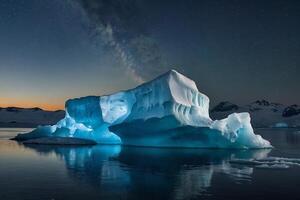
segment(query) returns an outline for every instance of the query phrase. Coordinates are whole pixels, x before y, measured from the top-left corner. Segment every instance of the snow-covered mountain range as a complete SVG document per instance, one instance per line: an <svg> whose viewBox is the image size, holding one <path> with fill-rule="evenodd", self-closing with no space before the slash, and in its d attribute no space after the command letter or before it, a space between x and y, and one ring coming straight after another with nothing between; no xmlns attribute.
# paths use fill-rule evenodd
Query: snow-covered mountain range
<svg viewBox="0 0 300 200"><path fill-rule="evenodd" d="M254 127L300 127L300 105L291 105L289 106L278 103L274 103L264 100L258 100L246 105L241 106L230 102L226 101L221 102L214 107L210 110L210 114L211 118L216 119L221 119L227 116L232 113L237 112L237 113L242 112L249 112L251 117L251 122Z"/></svg>
<svg viewBox="0 0 300 200"><path fill-rule="evenodd" d="M33 108L25 108L13 107L1 108L0 106L0 127L35 127L39 125L45 125L54 124L58 121L64 117L65 113L63 110L51 111L44 110L40 108L37 107Z"/></svg>

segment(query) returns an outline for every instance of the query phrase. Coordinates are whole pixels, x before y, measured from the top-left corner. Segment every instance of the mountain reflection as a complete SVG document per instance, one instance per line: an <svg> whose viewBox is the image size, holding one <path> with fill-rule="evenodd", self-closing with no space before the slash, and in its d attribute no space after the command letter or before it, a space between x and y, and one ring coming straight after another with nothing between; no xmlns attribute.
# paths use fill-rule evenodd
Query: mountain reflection
<svg viewBox="0 0 300 200"><path fill-rule="evenodd" d="M228 163L230 159L236 159L265 158L271 150L251 150L243 151L191 149L175 149L124 147L111 145L107 146L95 145L97 146L70 147L39 145L27 145L25 146L43 155L54 153L64 161L70 178L83 183L88 184L103 192L104 196L110 197L114 196L126 199L188 199L202 195L209 195L209 190L213 183L214 175L220 173L224 174L230 179L237 182L242 181L251 181L251 176L253 172L253 168L248 166L240 166Z"/></svg>

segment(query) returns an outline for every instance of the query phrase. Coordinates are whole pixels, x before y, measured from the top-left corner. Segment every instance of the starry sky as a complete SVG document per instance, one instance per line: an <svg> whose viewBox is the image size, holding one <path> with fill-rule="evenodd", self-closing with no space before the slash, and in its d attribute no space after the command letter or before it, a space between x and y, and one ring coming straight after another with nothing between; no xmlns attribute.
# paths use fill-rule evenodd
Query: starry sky
<svg viewBox="0 0 300 200"><path fill-rule="evenodd" d="M65 99L89 95L103 95L134 87L141 83L152 79L170 69L175 69L194 80L199 90L209 96L212 105L225 100L240 104L244 104L260 99L287 104L300 104L300 1L283 0L165 0L35 0L0 0L0 106L41 107L48 110L63 109Z"/></svg>

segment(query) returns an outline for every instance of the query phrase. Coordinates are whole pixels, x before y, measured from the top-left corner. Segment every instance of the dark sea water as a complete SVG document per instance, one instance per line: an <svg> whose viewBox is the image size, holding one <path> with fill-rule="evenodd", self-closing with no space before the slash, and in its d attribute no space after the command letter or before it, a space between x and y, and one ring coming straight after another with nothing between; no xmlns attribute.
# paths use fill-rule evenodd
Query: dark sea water
<svg viewBox="0 0 300 200"><path fill-rule="evenodd" d="M235 199L239 200L248 199L300 199L300 131L295 129L258 129L254 131L270 141L275 148L271 150L229 150L140 148L136 147L106 146L101 145L93 146L70 146L24 145L8 140L20 132L25 132L30 129L0 128L0 199L47 200L85 199L89 200L98 199L135 199L139 200L148 199ZM268 165L255 163L250 159L256 159L261 162L266 161Z"/></svg>

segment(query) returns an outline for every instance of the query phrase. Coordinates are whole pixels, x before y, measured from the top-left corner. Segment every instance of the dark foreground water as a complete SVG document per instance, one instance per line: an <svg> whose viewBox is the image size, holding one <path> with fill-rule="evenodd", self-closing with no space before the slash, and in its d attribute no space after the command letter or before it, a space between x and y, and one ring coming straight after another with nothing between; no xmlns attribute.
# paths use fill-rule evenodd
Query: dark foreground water
<svg viewBox="0 0 300 200"><path fill-rule="evenodd" d="M70 199L135 199L139 200L148 199L235 199L239 200L248 199L300 199L300 131L293 129L258 129L255 133L260 133L276 147L272 150L246 150L242 151L226 150L180 149L166 149L111 146L72 147L29 145L24 146L8 139L23 131L29 131L22 129L2 129L0 131L0 199L23 199L49 200ZM257 159L259 163L254 162L250 159Z"/></svg>

